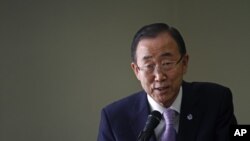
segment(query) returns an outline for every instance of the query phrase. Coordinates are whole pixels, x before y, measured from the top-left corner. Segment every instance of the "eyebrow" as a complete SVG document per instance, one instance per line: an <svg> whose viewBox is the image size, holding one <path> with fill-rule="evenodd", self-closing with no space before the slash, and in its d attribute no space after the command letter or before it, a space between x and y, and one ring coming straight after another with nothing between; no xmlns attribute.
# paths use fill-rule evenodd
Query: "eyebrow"
<svg viewBox="0 0 250 141"><path fill-rule="evenodd" d="M167 52L160 55L162 57L169 57L173 56L173 54L169 52Z"/></svg>
<svg viewBox="0 0 250 141"><path fill-rule="evenodd" d="M160 57L169 57L173 56L173 54L168 52L161 54ZM150 56L145 56L141 59L146 60L148 60L154 57Z"/></svg>
<svg viewBox="0 0 250 141"><path fill-rule="evenodd" d="M141 59L146 60L148 60L154 57L150 56L145 56Z"/></svg>

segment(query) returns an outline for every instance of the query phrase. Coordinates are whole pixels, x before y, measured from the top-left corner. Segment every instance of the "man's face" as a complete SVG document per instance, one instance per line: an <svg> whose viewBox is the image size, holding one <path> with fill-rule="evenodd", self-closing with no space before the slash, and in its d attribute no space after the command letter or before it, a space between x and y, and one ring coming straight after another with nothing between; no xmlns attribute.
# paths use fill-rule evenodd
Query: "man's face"
<svg viewBox="0 0 250 141"><path fill-rule="evenodd" d="M136 63L131 63L131 66L138 80L140 81L143 88L155 101L165 107L169 107L175 99L178 94L183 78L183 76L187 70L188 60L188 56L186 53L183 57L178 64L177 62L181 57L180 53L178 49L178 46L176 42L168 33L165 32L160 34L154 38L146 38L139 41L136 52ZM164 66L165 62L175 62L175 65L170 70L166 70L163 66ZM154 68L153 71L147 71L148 68Z"/></svg>

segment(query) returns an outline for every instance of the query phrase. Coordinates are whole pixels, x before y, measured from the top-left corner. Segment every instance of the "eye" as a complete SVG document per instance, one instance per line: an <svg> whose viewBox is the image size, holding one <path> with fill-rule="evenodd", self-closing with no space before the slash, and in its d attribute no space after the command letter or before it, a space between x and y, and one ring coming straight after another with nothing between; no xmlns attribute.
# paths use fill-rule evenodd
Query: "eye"
<svg viewBox="0 0 250 141"><path fill-rule="evenodd" d="M173 62L165 61L167 62L163 62L162 65L163 66L169 66L173 64Z"/></svg>
<svg viewBox="0 0 250 141"><path fill-rule="evenodd" d="M146 63L145 68L150 69L154 69L154 66L156 65L152 64L147 64Z"/></svg>

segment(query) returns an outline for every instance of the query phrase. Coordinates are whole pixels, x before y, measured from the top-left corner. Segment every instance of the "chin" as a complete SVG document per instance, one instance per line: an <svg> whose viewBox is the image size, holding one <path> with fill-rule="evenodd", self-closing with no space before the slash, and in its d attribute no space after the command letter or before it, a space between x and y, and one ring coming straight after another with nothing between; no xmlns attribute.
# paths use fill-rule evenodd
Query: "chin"
<svg viewBox="0 0 250 141"><path fill-rule="evenodd" d="M157 100L161 103L163 103L165 106L166 104L169 105L168 103L170 103L174 97L175 96L168 93L166 94L160 94L162 95L158 96Z"/></svg>

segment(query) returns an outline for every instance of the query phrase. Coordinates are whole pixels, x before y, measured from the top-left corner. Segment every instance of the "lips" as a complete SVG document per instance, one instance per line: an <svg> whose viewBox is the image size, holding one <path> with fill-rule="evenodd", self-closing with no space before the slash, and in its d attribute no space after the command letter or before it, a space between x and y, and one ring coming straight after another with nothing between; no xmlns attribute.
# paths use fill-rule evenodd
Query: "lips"
<svg viewBox="0 0 250 141"><path fill-rule="evenodd" d="M165 86L163 87L157 87L153 89L159 91L164 91L168 89L170 87Z"/></svg>
<svg viewBox="0 0 250 141"><path fill-rule="evenodd" d="M159 87L157 88L153 88L157 90L163 90L167 88L165 87Z"/></svg>

